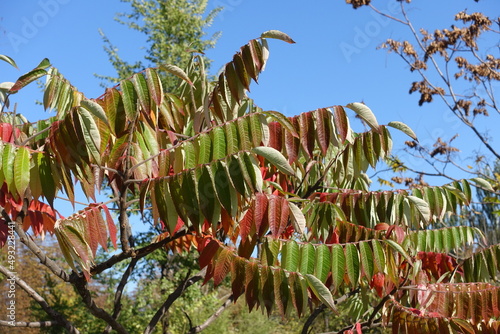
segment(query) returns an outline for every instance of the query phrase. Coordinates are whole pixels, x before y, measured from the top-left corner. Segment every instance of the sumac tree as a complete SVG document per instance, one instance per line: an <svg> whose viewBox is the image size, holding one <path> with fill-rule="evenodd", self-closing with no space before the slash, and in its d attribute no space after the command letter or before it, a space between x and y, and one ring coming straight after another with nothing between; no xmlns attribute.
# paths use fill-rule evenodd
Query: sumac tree
<svg viewBox="0 0 500 334"><path fill-rule="evenodd" d="M393 332L495 332L499 325L498 287L492 284L497 278L500 254L498 245L482 250L474 245L483 235L475 228L462 226L441 228L444 217L455 214L471 201L471 186L489 184L479 178L457 181L441 186L426 186L397 190L372 190L366 172L391 155L391 130L401 131L417 141L414 131L400 121L381 126L370 109L362 103L322 108L291 117L259 108L246 95L252 81L257 81L268 59L268 38L294 43L288 35L272 29L240 48L214 82L208 80L198 56L194 56L186 70L167 64L135 74L95 99L87 98L73 86L46 60L12 83L1 83L0 182L1 240L4 245L14 233L55 276L74 287L93 316L102 319L107 332L129 333L120 318L122 292L131 274L145 256L166 247L170 252L190 251L199 253L200 271L168 295L143 332L150 333L183 291L199 279L217 285L230 276L232 294L227 303L244 298L250 311L257 309L269 313L276 308L284 317L294 313L304 317L313 310L303 329L305 333L319 311L335 310L340 303L359 303L357 320L340 331L352 332L380 326L392 327ZM43 107L57 111L54 117L32 123L9 109L8 100L26 85L45 76ZM104 309L96 303L87 286L92 277L125 261L130 261L116 289L114 309ZM163 230L147 246L137 247L134 240L135 225L129 220L130 193L138 194L140 211L151 210L153 219ZM55 321L44 324L64 326L71 334L80 332L63 314L54 310L39 294L2 264L0 272L11 276ZM53 232L72 272L63 271L31 237ZM66 218L57 213L58 198L63 195L75 205L77 183L87 198L88 206ZM161 70L178 76L178 95L164 90L159 78ZM351 127L348 112L362 120L367 130L358 134ZM103 203L97 193L105 186L113 190L113 198ZM97 249L115 247L106 260L96 261ZM191 332L201 331L208 323L192 327ZM19 326L41 326L37 323L17 322ZM2 55L1 59L15 66L14 60Z"/></svg>

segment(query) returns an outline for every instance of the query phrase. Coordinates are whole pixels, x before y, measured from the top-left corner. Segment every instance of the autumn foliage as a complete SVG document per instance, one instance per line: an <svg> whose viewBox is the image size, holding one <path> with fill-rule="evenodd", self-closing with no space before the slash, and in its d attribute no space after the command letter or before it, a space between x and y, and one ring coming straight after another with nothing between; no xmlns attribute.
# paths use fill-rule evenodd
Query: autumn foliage
<svg viewBox="0 0 500 334"><path fill-rule="evenodd" d="M200 269L204 270L204 280L219 286L229 275L233 300L244 297L250 311L259 308L269 313L275 308L285 317L295 312L301 317L320 305L335 311L337 304L361 294L371 295L373 303L364 303L365 315L345 331L355 333L375 325L392 327L393 332L445 333L449 330L496 332L498 315L498 287L482 281L495 281L500 263L498 248L483 250L472 245L483 236L477 229L463 226L439 228L446 216L456 214L471 201L471 186L488 184L481 179L461 180L444 185L395 190L371 190L367 171L375 168L391 155L392 141L390 131L401 131L416 141L418 136L406 125L396 121L381 126L372 111L362 103L323 108L288 117L276 111L261 110L246 95L252 81L257 81L268 57L268 38L294 43L290 37L278 31L269 31L239 49L214 83L207 80L201 58L195 56L186 71L172 65L147 69L124 80L94 100L79 92L46 60L12 84L2 86L2 99L0 159L0 210L0 236L5 243L7 225L14 222L21 238L26 231L36 236L54 232L73 273L53 272L69 284L73 284L92 313L121 334L129 331L120 324L119 312L100 309L86 291L86 284L92 277L124 260L132 258L131 270L142 257L163 247L173 252L198 251ZM31 123L6 110L8 98L30 83L42 77L46 78L43 100L44 108L54 110L57 116ZM138 249L134 244L133 227L127 213L136 201L140 211L151 210L153 221L163 229L147 246ZM79 184L89 203L86 208L68 217L58 215L56 197L63 195L75 206L75 184ZM164 92L161 77L167 73L179 77L178 90ZM96 263L95 255L98 248L106 249L112 245L117 251L104 262ZM349 125L355 114L366 126L367 131L356 133ZM112 199L105 203L97 201L99 192L105 187L113 193ZM79 331L61 318L60 323L74 333ZM145 332L149 332L158 320L154 318ZM35 254L36 246L26 241Z"/></svg>

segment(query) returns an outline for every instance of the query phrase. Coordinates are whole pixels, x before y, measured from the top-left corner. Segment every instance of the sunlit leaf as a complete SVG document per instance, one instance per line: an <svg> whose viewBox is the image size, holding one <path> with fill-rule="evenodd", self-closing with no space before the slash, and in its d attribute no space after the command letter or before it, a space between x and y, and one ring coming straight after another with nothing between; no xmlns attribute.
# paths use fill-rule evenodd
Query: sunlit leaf
<svg viewBox="0 0 500 334"><path fill-rule="evenodd" d="M27 148L23 147L19 147L16 154L14 162L14 180L15 186L20 196L24 196L24 193L29 184L30 180L30 154Z"/></svg>
<svg viewBox="0 0 500 334"><path fill-rule="evenodd" d="M295 174L293 169L290 165L285 157L277 150L271 147L260 146L253 148L253 152L265 158L279 170L284 173L288 175L293 175Z"/></svg>
<svg viewBox="0 0 500 334"><path fill-rule="evenodd" d="M387 125L394 128L399 130L406 134L410 137L416 141L418 141L418 139L416 135L412 129L407 125L404 123L397 121L393 121L387 124Z"/></svg>
<svg viewBox="0 0 500 334"><path fill-rule="evenodd" d="M0 60L2 60L6 62L17 69L18 67L14 60L10 57L2 54L0 54Z"/></svg>
<svg viewBox="0 0 500 334"><path fill-rule="evenodd" d="M192 86L193 86L193 84L186 73L182 69L177 66L168 64L169 65L161 65L160 68L161 69L166 71L180 78L185 81Z"/></svg>
<svg viewBox="0 0 500 334"><path fill-rule="evenodd" d="M336 310L335 303L333 299L332 295L329 289L315 276L310 274L306 274L305 277L309 286L311 289L321 302L333 310Z"/></svg>
<svg viewBox="0 0 500 334"><path fill-rule="evenodd" d="M351 103L346 106L348 108L352 110L364 121L374 130L378 130L379 126L375 116L371 110L371 109L366 106L365 104L356 102L355 103Z"/></svg>

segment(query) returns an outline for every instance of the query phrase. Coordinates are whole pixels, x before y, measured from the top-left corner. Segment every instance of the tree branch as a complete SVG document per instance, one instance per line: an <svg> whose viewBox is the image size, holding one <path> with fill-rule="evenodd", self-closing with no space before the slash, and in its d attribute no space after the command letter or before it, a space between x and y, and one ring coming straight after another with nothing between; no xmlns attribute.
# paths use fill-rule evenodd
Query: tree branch
<svg viewBox="0 0 500 334"><path fill-rule="evenodd" d="M72 325L63 315L51 308L42 296L41 296L23 280L19 278L16 274L11 272L6 268L0 264L0 272L6 276L7 276L9 280L14 279L16 284L22 288L26 293L42 307L45 312L59 323L65 328L72 334L79 334L80 332L77 328Z"/></svg>
<svg viewBox="0 0 500 334"><path fill-rule="evenodd" d="M114 304L113 315L112 315L114 319L118 319L119 313L120 315L122 305L121 303L121 299L125 286L139 259L137 258L133 258L130 263L123 275L117 288L115 293ZM103 334L110 333L112 327L108 325L103 332Z"/></svg>
<svg viewBox="0 0 500 334"><path fill-rule="evenodd" d="M93 299L88 289L88 285L86 280L83 276L79 276L78 274L73 272L71 276L71 280L75 288L82 298L82 300L92 314L97 317L103 320L113 328L117 333L122 334L130 334L119 322L103 309L98 306Z"/></svg>
<svg viewBox="0 0 500 334"><path fill-rule="evenodd" d="M219 308L216 312L209 317L203 324L191 328L188 333L189 334L199 333L205 329L220 316L225 309L234 301L234 296L230 295L226 300Z"/></svg>
<svg viewBox="0 0 500 334"><path fill-rule="evenodd" d="M132 257L139 259L143 257L160 248L166 244L172 241L184 236L188 234L187 230L183 229L172 236L164 239L155 243L152 243L148 245L138 249L130 249L129 251L120 253L112 256L107 260L91 268L90 273L94 275L98 274L120 262Z"/></svg>
<svg viewBox="0 0 500 334"><path fill-rule="evenodd" d="M315 309L313 313L309 316L304 325L301 334L308 334L309 332L309 328L313 323L315 320L327 307L325 304L321 304L320 306ZM353 290L352 290L338 298L339 299L334 300L334 304L336 305L341 303L345 301L350 297L358 293L359 293L360 289L358 288Z"/></svg>
<svg viewBox="0 0 500 334"><path fill-rule="evenodd" d="M175 300L177 300L188 287L194 284L199 281L204 277L207 268L205 268L199 272L195 275L189 278L189 273L181 284L169 295L167 299L161 307L155 314L148 325L144 331L144 334L151 334L153 331L156 325L161 318L168 310Z"/></svg>

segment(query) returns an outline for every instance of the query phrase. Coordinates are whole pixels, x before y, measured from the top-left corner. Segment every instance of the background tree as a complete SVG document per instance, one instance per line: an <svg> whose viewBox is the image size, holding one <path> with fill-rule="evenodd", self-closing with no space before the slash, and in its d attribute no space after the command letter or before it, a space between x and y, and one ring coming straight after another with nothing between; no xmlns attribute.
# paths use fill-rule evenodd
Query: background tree
<svg viewBox="0 0 500 334"><path fill-rule="evenodd" d="M499 213L496 207L499 200L500 186L498 175L499 148L495 143L495 133L491 125L500 123L500 110L495 89L500 81L500 56L499 51L500 17L491 16L486 13L471 13L466 10L457 13L449 27L429 31L415 27L410 15L412 8L410 1L400 2L400 16L390 16L382 12L368 1L345 1L355 8L367 6L373 11L390 19L403 27L410 36L410 40L400 40L388 39L380 47L399 56L418 79L409 85L409 94L419 94L418 106L423 106L429 103L438 103L443 107L443 111L465 126L467 130L463 133L449 134L450 138L438 138L432 147L427 147L415 141L406 141L407 151L427 163L427 168L417 169L396 159L393 164L397 170L413 172L417 177L394 177L391 181L413 183L423 183L423 176L448 178L453 181L460 177L470 177L479 176L488 180L496 192L492 194L479 188L476 198L479 202L472 211L468 211L465 219L468 223L481 228L483 232L491 236L490 240L496 244L499 225ZM478 149L466 156L453 144L459 135L476 142Z"/></svg>
<svg viewBox="0 0 500 334"><path fill-rule="evenodd" d="M44 106L56 110L56 117L32 123L2 106L2 169L1 225L5 238L15 232L23 244L61 281L73 286L92 315L102 320L102 330L131 333L123 308L124 288L144 257L163 248L173 253L197 252L200 272L185 276L173 290L165 293L164 300L142 332L151 334L163 316L190 286L201 281L219 286L226 279L230 279L231 292L224 305L243 297L250 310L259 308L269 315L275 308L284 318L294 312L303 317L313 309L302 330L306 333L319 314L346 304L355 317L344 320L342 332L387 326L395 332L434 332L493 330L498 323L497 287L488 283L496 280L498 268L498 245L456 258L457 251L469 247L481 236L479 230L466 226L437 228L448 214L455 214L471 200L471 182L462 180L441 186L385 191L371 190L367 170L390 155L392 144L389 128L398 129L416 141L416 134L405 124L396 121L381 126L370 109L361 103L321 108L288 118L276 111L264 111L245 95L252 81L257 80L269 56L268 38L294 43L288 35L272 30L249 42L236 53L214 82L208 79L200 57L195 56L184 71L174 66L149 68L125 79L96 99L87 99L45 60L13 83L2 83L3 101L7 101L26 85L46 75ZM139 193L139 209L151 210L154 222L163 229L145 246L135 245L135 227L129 222L130 193ZM89 289L88 280L117 265L127 265L116 286L112 307L101 304ZM64 270L25 233L54 232L72 273ZM64 219L53 210L59 194L76 203L74 180L78 180L89 206ZM76 326L18 277L16 284L29 293L52 319L71 333L80 332ZM158 71L167 71L179 77L177 93L165 92ZM367 129L358 133L351 128L348 112L359 117ZM96 192L106 185L112 189L113 197L107 202L97 201ZM200 332L218 316L217 311L202 323L190 323L190 332ZM102 261L96 256L98 247L107 250L111 245L118 250ZM476 177L472 183L487 188L488 183ZM12 274L1 264L0 273ZM11 58L3 56L2 60L14 65ZM116 205L115 216L107 206Z"/></svg>
<svg viewBox="0 0 500 334"><path fill-rule="evenodd" d="M117 73L117 77L97 75L107 81L114 82L130 77L136 72L140 71L147 67L155 67L168 64L174 64L182 68L186 67L194 52L202 53L216 44L218 33L206 39L206 30L211 24L216 15L220 12L221 8L214 9L207 13L207 0L180 0L168 1L150 0L146 1L128 0L120 0L124 2L129 3L131 7L131 13L119 13L116 18L118 22L137 32L145 35L147 41L141 46L145 51L144 60L130 62L121 58L117 48L101 30L101 33L105 45L105 49L110 61ZM171 91L176 87L171 83L163 82L167 91ZM205 57L205 62L208 66L209 62Z"/></svg>

